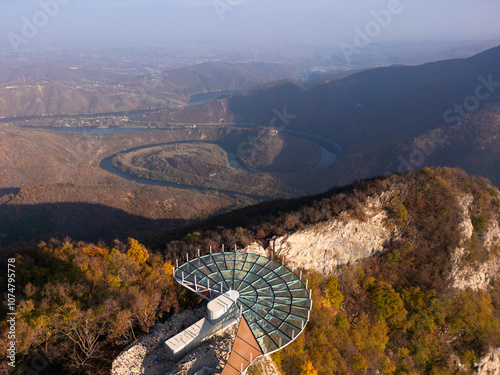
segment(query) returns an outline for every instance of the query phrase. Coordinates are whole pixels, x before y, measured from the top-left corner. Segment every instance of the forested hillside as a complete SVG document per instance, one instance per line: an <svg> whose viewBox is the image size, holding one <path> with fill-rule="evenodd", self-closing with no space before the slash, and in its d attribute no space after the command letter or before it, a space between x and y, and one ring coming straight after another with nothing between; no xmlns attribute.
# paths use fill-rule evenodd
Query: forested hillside
<svg viewBox="0 0 500 375"><path fill-rule="evenodd" d="M500 347L500 286L495 267L500 257L500 193L484 179L470 177L460 170L424 168L420 171L369 180L313 197L264 203L221 216L150 244L158 255L131 239L125 244L117 242L95 245L66 241L40 244L37 249L23 249L10 256L16 258L18 307L20 313L17 324L20 359L25 364L39 352L49 359L52 373L106 373L114 356L126 345L151 328L156 319L164 319L176 311L196 305L199 299L175 285L171 273L174 260L200 248L202 252L236 243L241 248L254 243L267 249L275 237L332 220L363 223L373 206L385 215L384 224L391 236L379 255L340 267L330 274L324 275L306 269L305 273L313 290L313 311L305 332L292 344L273 357L283 374L398 374L473 374L478 360L494 348ZM465 269L479 270L486 265L493 267L489 282L464 285L458 275ZM3 322L2 332L8 328Z"/></svg>

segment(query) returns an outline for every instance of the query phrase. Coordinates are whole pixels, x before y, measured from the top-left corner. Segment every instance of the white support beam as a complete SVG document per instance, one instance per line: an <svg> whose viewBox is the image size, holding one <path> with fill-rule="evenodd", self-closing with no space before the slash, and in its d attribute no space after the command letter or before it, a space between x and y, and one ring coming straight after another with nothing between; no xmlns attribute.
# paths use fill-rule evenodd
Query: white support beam
<svg viewBox="0 0 500 375"><path fill-rule="evenodd" d="M186 283L181 284L186 288L197 294L208 301L211 299L202 294L202 292L207 291L209 290L198 291L194 289L189 285Z"/></svg>

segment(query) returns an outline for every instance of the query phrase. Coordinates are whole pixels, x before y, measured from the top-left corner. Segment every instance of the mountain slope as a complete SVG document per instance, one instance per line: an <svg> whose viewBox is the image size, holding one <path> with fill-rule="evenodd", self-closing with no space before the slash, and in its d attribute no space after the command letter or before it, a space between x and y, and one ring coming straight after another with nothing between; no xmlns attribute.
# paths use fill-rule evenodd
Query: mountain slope
<svg viewBox="0 0 500 375"><path fill-rule="evenodd" d="M500 85L500 46L469 58L443 61L413 67L398 66L368 70L337 81L327 81L314 84L305 84L287 80L270 83L248 91L237 93L227 98L190 107L175 113L150 113L148 120L188 123L249 123L276 127L285 131L297 131L314 135L335 142L343 151L343 158L327 168L312 172L310 178L312 191L316 192L362 179L390 172L417 169L425 165L460 167L473 174L480 173L498 184L500 180L498 149ZM490 153L479 145L488 141ZM428 141L427 148L418 147L423 139Z"/></svg>
<svg viewBox="0 0 500 375"><path fill-rule="evenodd" d="M59 82L32 80L26 81L16 80L0 88L0 117L43 116L47 115L104 113L117 112L123 109L122 104L126 102L127 108L146 108L142 104L139 95L101 89L101 90L80 87L70 82Z"/></svg>
<svg viewBox="0 0 500 375"><path fill-rule="evenodd" d="M217 62L210 62L179 69L140 76L110 72L105 69L78 67L71 67L40 63L15 66L0 63L0 117L33 116L64 114L81 114L104 113L154 108L162 108L188 104L190 95L215 91L232 91L252 88L264 83L285 78L302 78L303 74L299 67L288 64L256 63L245 63L233 64Z"/></svg>
<svg viewBox="0 0 500 375"><path fill-rule="evenodd" d="M273 109L281 111L286 105L288 113L297 116L287 124L278 123L277 126L285 125L286 129L303 131L335 140L347 151L355 151L372 144L384 142L394 139L407 139L442 123L444 112L456 103L462 103L467 96L474 95L476 87L481 83L477 77L484 77L487 81L490 74L495 82L500 82L500 47L493 49L467 59L460 59L437 62L414 67L403 66L374 69L352 75L338 81L329 81L311 85L300 84L292 81L283 81L265 85L253 90L237 94L219 101L203 104L195 108L189 108L168 118L173 121L185 122L218 123L222 120L231 123L255 123L268 126L274 116ZM488 101L500 99L500 90L496 90Z"/></svg>
<svg viewBox="0 0 500 375"><path fill-rule="evenodd" d="M173 259L193 253L199 247L204 254L209 249L236 242L248 251L283 259L289 267L302 270L313 289L313 308L310 321L302 338L273 357L283 374L290 375L308 361L321 374L358 374L360 367L366 373L455 374L484 374L477 369L500 364L491 354L500 346L500 192L483 179L473 178L458 170L425 168L420 171L360 182L352 186L313 197L269 203L231 213L192 228L182 241L166 241L166 252Z"/></svg>
<svg viewBox="0 0 500 375"><path fill-rule="evenodd" d="M123 85L130 88L138 87L158 96L167 95L176 97L187 102L191 95L210 92L231 91L250 89L265 83L287 78L304 79L304 73L299 67L291 64L250 62L242 63L209 62L167 71L157 72L125 81Z"/></svg>
<svg viewBox="0 0 500 375"><path fill-rule="evenodd" d="M282 375L293 375L306 364L320 375L350 375L378 373L427 375L444 374L483 374L477 370L498 366L495 348L500 348L500 192L483 179L470 177L460 170L424 168L420 171L369 180L312 197L263 203L221 216L192 227L183 233L175 232L170 239L159 239L156 248L164 254L149 252L133 239L93 245L71 241L42 243L35 249L23 249L16 253L16 265L20 270L16 287L20 313L17 322L20 363L29 362L37 355L35 348L44 347L43 356L50 359L50 374L62 367L61 373L109 374L110 361L103 362L125 349L114 365L131 374L154 374L157 368L174 366L159 355L158 344L180 330L180 319L195 319L192 312L174 316L165 324L157 321L180 308L191 309L202 300L174 283L171 265L200 250L202 254L238 243L239 247L273 256L302 274L312 291L313 306L308 324L299 338L272 357ZM93 323L92 337L98 337L101 344L89 354L71 340L73 331L89 327L90 316ZM193 373L207 364L201 359L212 356L214 348L193 351L186 358ZM321 242L304 246L311 238L322 239L327 235L334 241L343 240L350 263L338 249ZM484 280L469 278L469 270L492 270ZM373 227L384 233L384 239L373 235ZM375 252L369 252L374 240L380 245ZM148 331L148 335L136 341L136 334ZM5 320L0 326L2 333L9 329Z"/></svg>
<svg viewBox="0 0 500 375"><path fill-rule="evenodd" d="M166 87L170 89L177 89L188 94L200 92L227 90L242 90L252 88L264 83L287 78L299 79L303 74L299 67L290 64L254 63L240 63L234 64L219 62L212 62L187 67L167 72L164 73Z"/></svg>

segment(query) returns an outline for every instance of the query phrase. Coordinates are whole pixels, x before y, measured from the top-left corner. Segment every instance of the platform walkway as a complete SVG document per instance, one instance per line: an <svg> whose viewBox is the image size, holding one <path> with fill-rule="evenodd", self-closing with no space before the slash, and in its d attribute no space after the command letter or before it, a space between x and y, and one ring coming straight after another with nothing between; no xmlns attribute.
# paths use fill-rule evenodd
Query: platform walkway
<svg viewBox="0 0 500 375"><path fill-rule="evenodd" d="M238 375L242 373L242 370L245 370L253 360L259 356L263 355L263 353L244 317L242 317L230 356L221 374L222 375Z"/></svg>

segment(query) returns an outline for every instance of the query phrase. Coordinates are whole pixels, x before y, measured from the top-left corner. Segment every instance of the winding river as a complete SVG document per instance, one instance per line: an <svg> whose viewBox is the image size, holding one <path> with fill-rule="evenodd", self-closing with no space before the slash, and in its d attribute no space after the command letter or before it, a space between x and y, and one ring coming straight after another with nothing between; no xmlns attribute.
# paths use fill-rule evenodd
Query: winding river
<svg viewBox="0 0 500 375"><path fill-rule="evenodd" d="M232 197L239 195L258 200L267 200L267 197L240 193L228 190L213 188L207 188L191 185L154 180L146 178L133 176L122 172L112 165L112 159L118 154L115 154L102 160L100 164L100 168L129 181L152 186L173 187L183 189L192 190L204 193L215 192L221 193ZM341 148L335 143L310 134L293 131L285 130L285 133L311 141L315 143L321 148L322 154L321 158L315 168L323 168L335 162L343 156ZM69 128L47 127L41 126L39 127L28 127L33 128L61 132L81 133L94 135L101 134L126 133L137 133L150 131L154 130L171 131L171 129L130 128L120 128L116 127L104 128ZM240 164L237 159L235 154L219 143L206 141L194 140L185 140L181 141L145 145L121 151L128 152L157 146L166 145L192 143L209 143L216 144L226 151L229 163L231 167L242 170L248 173L253 173Z"/></svg>
<svg viewBox="0 0 500 375"><path fill-rule="evenodd" d="M233 198L237 195L247 197L258 201L269 200L268 197L243 193L217 188L208 188L192 185L155 180L130 175L119 170L112 165L112 159L118 154L115 154L102 160L100 164L100 168L127 180L133 182L153 186L174 187L179 189L192 190L204 193L216 192L224 194ZM222 148L226 151L228 157L228 161L231 167L250 173L252 172L241 166L237 160L235 155L229 151L222 145L216 142L212 142L195 140L186 140L182 141L171 142L156 144L149 144L128 149L123 152L129 152L159 146L192 143L206 143L215 144Z"/></svg>

